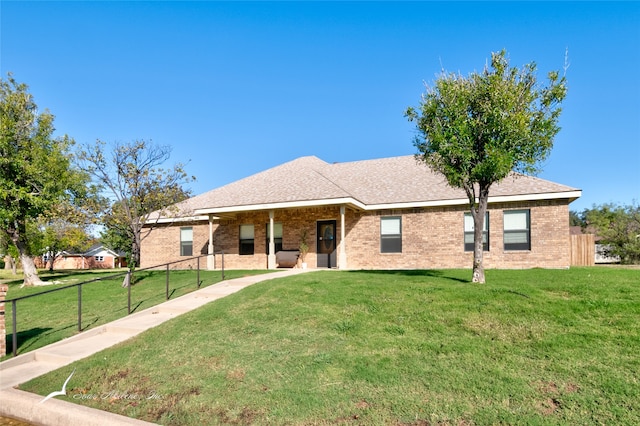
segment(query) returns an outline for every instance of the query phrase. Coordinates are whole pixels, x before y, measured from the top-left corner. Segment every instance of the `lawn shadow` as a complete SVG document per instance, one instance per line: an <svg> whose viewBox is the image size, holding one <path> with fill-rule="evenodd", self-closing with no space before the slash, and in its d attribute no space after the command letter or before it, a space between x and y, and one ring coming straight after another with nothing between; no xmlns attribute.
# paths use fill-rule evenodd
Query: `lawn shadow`
<svg viewBox="0 0 640 426"><path fill-rule="evenodd" d="M131 285L141 284L142 282L143 281L147 279L153 275L152 271L143 271L139 272L134 272L132 275Z"/></svg>
<svg viewBox="0 0 640 426"><path fill-rule="evenodd" d="M142 300L144 301L139 301L136 305L131 307L130 313L132 314L132 313L136 312L136 310L146 301Z"/></svg>
<svg viewBox="0 0 640 426"><path fill-rule="evenodd" d="M96 316L93 320L88 322L87 324L82 326L81 329L81 331L83 331L87 330L93 326L98 323L101 318L102 317Z"/></svg>
<svg viewBox="0 0 640 426"><path fill-rule="evenodd" d="M12 278L8 278L0 280L2 284L6 284L10 286L13 286L20 285L24 282L24 278L22 277L17 278L11 277Z"/></svg>
<svg viewBox="0 0 640 426"><path fill-rule="evenodd" d="M24 352L20 349L25 349L24 353L28 351L27 349L40 339L47 336L51 332L59 331L49 327L44 328L40 327L36 327L28 330L19 331L16 333L17 345L16 345L18 353ZM7 351L7 355L13 351L13 334L12 330L7 330L7 333L5 337Z"/></svg>
<svg viewBox="0 0 640 426"><path fill-rule="evenodd" d="M412 269L404 270L398 269L396 270L369 270L347 271L351 273L360 273L384 275L409 276L420 277L429 277L445 279L460 283L468 284L472 282L470 280L462 279L451 274L446 274L447 271L427 269Z"/></svg>
<svg viewBox="0 0 640 426"><path fill-rule="evenodd" d="M126 272L116 270L112 271L103 269L97 270L94 269L84 270L63 269L65 270L44 271L39 274L41 279L44 281L59 280L69 278L73 278L80 282L99 281L108 278L115 278L126 275ZM81 281L80 277L87 278L85 281Z"/></svg>

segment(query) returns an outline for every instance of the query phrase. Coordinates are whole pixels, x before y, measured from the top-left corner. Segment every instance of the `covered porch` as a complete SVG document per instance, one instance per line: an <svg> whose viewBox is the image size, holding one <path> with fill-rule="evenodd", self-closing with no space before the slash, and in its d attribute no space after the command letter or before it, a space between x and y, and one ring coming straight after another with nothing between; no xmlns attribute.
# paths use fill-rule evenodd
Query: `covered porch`
<svg viewBox="0 0 640 426"><path fill-rule="evenodd" d="M349 216L355 217L357 207L346 203L339 204L299 206L275 206L260 209L247 207L235 209L199 209L196 214L208 216L208 234L206 250L208 269L216 269L221 258L215 255L224 251L226 262L232 262L239 267L256 267L272 269L287 267L302 267L302 261L310 268L327 268L348 269L348 240Z"/></svg>

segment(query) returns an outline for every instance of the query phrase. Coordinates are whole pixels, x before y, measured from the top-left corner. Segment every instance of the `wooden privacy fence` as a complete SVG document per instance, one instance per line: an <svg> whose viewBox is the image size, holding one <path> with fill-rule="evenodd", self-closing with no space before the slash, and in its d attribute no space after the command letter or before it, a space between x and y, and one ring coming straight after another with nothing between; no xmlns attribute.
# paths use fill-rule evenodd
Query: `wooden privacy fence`
<svg viewBox="0 0 640 426"><path fill-rule="evenodd" d="M571 259L571 266L591 266L595 265L595 234L582 234L580 235L570 235Z"/></svg>

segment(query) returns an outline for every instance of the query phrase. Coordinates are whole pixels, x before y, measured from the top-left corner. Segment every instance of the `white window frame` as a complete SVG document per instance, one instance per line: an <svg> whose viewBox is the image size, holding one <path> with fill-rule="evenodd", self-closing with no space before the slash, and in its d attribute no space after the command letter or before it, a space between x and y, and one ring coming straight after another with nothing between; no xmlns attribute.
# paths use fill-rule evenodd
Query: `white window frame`
<svg viewBox="0 0 640 426"><path fill-rule="evenodd" d="M180 227L180 256L193 256L193 227Z"/></svg>
<svg viewBox="0 0 640 426"><path fill-rule="evenodd" d="M470 212L464 212L464 251L474 251L474 224L473 217ZM490 251L489 230L489 210L485 214L485 218L483 226L483 251Z"/></svg>
<svg viewBox="0 0 640 426"><path fill-rule="evenodd" d="M503 212L503 242L505 251L527 251L531 250L531 220L530 209L521 209L519 210L507 210Z"/></svg>
<svg viewBox="0 0 640 426"><path fill-rule="evenodd" d="M255 226L252 224L244 224L239 226L239 255L255 255Z"/></svg>
<svg viewBox="0 0 640 426"><path fill-rule="evenodd" d="M385 216L380 218L380 253L402 253L402 216Z"/></svg>

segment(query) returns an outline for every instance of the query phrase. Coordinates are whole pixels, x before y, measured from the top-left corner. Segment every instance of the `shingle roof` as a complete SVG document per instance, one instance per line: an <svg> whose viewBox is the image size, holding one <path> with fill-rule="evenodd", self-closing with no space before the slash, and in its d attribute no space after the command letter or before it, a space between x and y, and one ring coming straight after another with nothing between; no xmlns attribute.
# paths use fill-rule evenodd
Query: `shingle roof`
<svg viewBox="0 0 640 426"><path fill-rule="evenodd" d="M213 213L217 210L231 211L263 208L267 205L273 207L281 204L290 206L296 203L312 203L316 201L327 204L334 200L341 203L346 199L350 199L361 208L372 208L385 205L437 203L446 204L453 200L466 201L466 194L460 189L450 187L442 176L416 160L414 156L405 156L350 162L329 164L312 155L294 160L215 189L184 201L177 206L181 212L180 217L201 213ZM570 198L577 198L580 194L578 189L537 178L514 173L492 187L490 197L527 196L531 195L544 198L544 194L549 194L549 198L557 198L566 193L574 193Z"/></svg>

